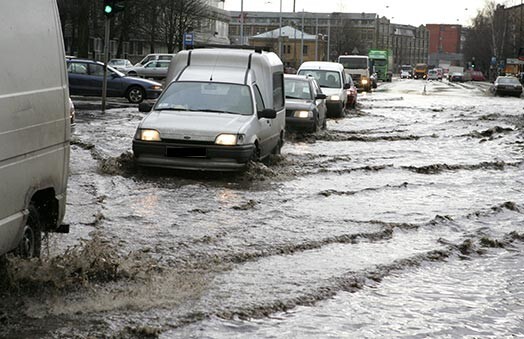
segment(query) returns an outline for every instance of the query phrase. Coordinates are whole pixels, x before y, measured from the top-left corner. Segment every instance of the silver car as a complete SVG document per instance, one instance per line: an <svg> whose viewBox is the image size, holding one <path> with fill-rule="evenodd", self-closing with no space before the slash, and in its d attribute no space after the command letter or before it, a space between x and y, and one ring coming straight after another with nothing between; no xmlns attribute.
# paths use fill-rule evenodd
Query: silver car
<svg viewBox="0 0 524 339"><path fill-rule="evenodd" d="M167 60L154 60L148 62L143 66L134 67L126 73L130 76L139 76L145 78L162 79L166 78L169 66L171 61Z"/></svg>

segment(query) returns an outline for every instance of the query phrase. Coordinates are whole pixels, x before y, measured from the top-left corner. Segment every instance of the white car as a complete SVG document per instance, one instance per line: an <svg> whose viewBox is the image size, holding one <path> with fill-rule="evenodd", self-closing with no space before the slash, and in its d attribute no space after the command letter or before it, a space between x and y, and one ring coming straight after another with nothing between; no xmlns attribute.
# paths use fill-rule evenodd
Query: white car
<svg viewBox="0 0 524 339"><path fill-rule="evenodd" d="M427 76L427 80L439 80L439 78L438 71L434 69L430 70L429 69ZM440 79L441 81L441 78Z"/></svg>
<svg viewBox="0 0 524 339"><path fill-rule="evenodd" d="M400 77L402 79L410 79L411 77L411 75L409 71L405 70L401 70Z"/></svg>
<svg viewBox="0 0 524 339"><path fill-rule="evenodd" d="M329 116L340 117L344 116L345 109L347 102L347 91L350 87L350 83L344 70L344 66L340 63L332 62L309 61L303 63L299 68L297 74L300 75L311 76L316 79L322 89L322 93L327 94L327 107Z"/></svg>
<svg viewBox="0 0 524 339"><path fill-rule="evenodd" d="M148 62L143 66L136 66L127 72L127 76L139 76L144 78L161 79L166 78L169 66L171 62L170 60L153 60Z"/></svg>

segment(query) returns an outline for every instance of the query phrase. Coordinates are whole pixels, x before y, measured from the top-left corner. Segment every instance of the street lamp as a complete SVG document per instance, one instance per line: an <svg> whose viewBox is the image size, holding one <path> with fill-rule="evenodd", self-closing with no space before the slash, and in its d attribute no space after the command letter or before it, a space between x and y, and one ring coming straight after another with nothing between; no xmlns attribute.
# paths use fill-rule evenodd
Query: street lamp
<svg viewBox="0 0 524 339"><path fill-rule="evenodd" d="M241 4L240 19L240 35L241 45L245 44L244 43L244 40L243 35L244 37L243 26L244 19L243 4L243 0L241 0Z"/></svg>

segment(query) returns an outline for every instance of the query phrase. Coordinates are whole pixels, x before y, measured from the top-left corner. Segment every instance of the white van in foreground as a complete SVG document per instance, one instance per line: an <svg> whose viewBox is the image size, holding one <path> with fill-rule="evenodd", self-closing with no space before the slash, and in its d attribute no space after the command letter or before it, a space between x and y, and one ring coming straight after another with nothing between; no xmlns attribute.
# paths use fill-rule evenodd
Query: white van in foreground
<svg viewBox="0 0 524 339"><path fill-rule="evenodd" d="M252 50L224 49L197 49L178 53L171 63L166 81L169 84L157 101L153 109L139 124L133 143L134 158L140 166L164 167L178 169L231 171L243 169L250 160L261 160L272 153L279 154L284 140L285 116L283 64L276 54ZM143 103L140 107L140 111L148 111L152 108Z"/></svg>
<svg viewBox="0 0 524 339"><path fill-rule="evenodd" d="M47 231L65 231L61 225L65 210L66 188L68 173L70 134L70 109L64 48L56 0L40 0L38 1L3 1L0 16L3 28L0 32L0 44L2 48L0 55L1 80L0 89L0 256L14 250L23 257L35 257L40 254L41 234Z"/></svg>

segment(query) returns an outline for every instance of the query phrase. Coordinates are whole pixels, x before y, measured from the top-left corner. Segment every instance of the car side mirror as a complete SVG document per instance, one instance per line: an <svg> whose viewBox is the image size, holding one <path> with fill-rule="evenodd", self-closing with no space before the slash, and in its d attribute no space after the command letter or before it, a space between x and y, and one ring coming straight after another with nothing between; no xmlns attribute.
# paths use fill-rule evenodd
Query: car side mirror
<svg viewBox="0 0 524 339"><path fill-rule="evenodd" d="M350 83L345 83L347 84L344 84L343 88L345 89L349 89L351 87Z"/></svg>
<svg viewBox="0 0 524 339"><path fill-rule="evenodd" d="M258 118L261 119L259 118L275 119L277 115L276 112L276 110L268 108L258 112Z"/></svg>
<svg viewBox="0 0 524 339"><path fill-rule="evenodd" d="M322 93L318 93L315 98L315 100L320 99L327 99L327 95Z"/></svg>
<svg viewBox="0 0 524 339"><path fill-rule="evenodd" d="M151 103L150 103L143 102L139 104L139 112L147 113L151 111L153 106Z"/></svg>

